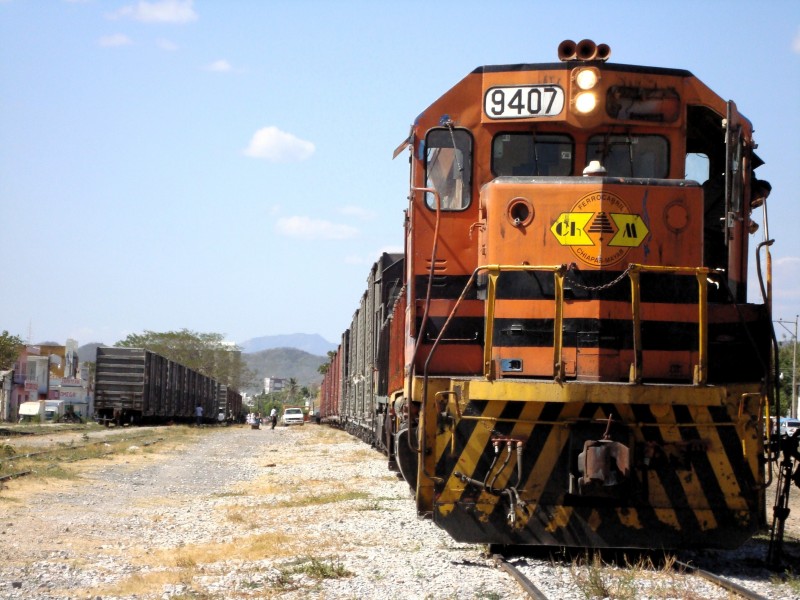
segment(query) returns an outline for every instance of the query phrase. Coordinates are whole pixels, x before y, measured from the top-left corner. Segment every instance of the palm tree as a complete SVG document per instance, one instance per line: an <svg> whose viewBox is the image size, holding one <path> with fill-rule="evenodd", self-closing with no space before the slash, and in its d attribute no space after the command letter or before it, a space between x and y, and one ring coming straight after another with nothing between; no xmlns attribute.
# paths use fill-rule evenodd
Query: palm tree
<svg viewBox="0 0 800 600"><path fill-rule="evenodd" d="M297 380L294 378L290 378L288 381L288 386L287 388L290 402L294 402L294 400L297 394L299 387Z"/></svg>

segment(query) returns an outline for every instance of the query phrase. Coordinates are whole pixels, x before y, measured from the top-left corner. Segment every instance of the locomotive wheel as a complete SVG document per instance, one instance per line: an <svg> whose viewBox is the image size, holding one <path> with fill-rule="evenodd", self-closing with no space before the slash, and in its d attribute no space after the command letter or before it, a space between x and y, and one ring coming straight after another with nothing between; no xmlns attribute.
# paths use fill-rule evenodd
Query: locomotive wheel
<svg viewBox="0 0 800 600"><path fill-rule="evenodd" d="M396 461L402 475L413 491L416 492L417 484L417 476L418 462L417 453L409 447L409 431L406 427L395 433L395 455ZM416 429L414 429L411 434L416 437Z"/></svg>

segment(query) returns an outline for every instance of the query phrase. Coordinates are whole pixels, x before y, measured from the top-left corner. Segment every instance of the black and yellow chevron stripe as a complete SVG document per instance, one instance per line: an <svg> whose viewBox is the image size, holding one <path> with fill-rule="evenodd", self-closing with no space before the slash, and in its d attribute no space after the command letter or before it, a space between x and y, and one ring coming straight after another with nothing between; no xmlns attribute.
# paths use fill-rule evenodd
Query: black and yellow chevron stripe
<svg viewBox="0 0 800 600"><path fill-rule="evenodd" d="M742 385L728 387L465 380L450 380L450 394L425 418L425 427L435 443L426 469L433 483L432 508L434 521L459 541L477 543L660 548L689 547L735 547L751 536L757 527L763 504L763 476L759 460L762 449L758 390ZM575 483L579 474L577 458L587 440L601 439L605 433L630 449L630 472L624 480L583 492ZM520 461L508 451L508 440L523 443Z"/></svg>

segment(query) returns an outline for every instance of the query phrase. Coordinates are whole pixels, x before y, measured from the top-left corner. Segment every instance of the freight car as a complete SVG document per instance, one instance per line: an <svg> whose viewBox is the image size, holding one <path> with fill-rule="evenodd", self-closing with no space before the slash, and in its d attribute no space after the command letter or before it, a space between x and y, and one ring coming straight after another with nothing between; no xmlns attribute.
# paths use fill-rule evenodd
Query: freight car
<svg viewBox="0 0 800 600"><path fill-rule="evenodd" d="M321 389L321 413L382 449L412 487L419 514L428 516L460 542L603 547L734 547L748 539L764 520L766 483L764 435L765 409L776 404L774 373L776 347L770 312L771 279L765 201L771 186L755 177L762 160L754 153L753 127L732 101L725 101L686 70L609 63L609 47L587 40L561 43L558 62L479 67L421 113L395 156L408 149L411 187L405 221L405 254L382 256L369 273L368 288L330 364ZM762 251L767 256L762 298L746 298L750 255L755 254L761 276ZM751 249L759 209L765 241Z"/></svg>
<svg viewBox="0 0 800 600"><path fill-rule="evenodd" d="M217 387L218 391L217 396L218 421L233 422L239 419L243 415L242 406L242 394L228 386L220 383Z"/></svg>
<svg viewBox="0 0 800 600"><path fill-rule="evenodd" d="M95 417L104 422L147 424L174 421L192 422L196 406L202 406L205 421L217 420L219 413L238 415L241 411L241 394L220 384L215 380L148 350L132 348L98 347L96 358L95 387Z"/></svg>

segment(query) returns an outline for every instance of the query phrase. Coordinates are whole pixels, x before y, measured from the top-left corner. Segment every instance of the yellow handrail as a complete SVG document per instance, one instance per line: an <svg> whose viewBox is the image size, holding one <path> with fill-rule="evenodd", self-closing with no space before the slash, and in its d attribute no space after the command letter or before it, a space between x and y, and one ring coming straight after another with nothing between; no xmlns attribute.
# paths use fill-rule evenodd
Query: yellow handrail
<svg viewBox="0 0 800 600"><path fill-rule="evenodd" d="M640 276L641 272L695 274L698 284L698 361L693 370L693 384L698 385L706 385L708 373L707 353L708 349L708 313L706 280L711 269L703 267L654 266L631 263L626 270L631 283L631 313L633 329L633 349L634 361L631 367L629 379L631 383L640 383L642 379L643 350L641 332L641 287ZM494 379L492 355L497 281L502 272L551 271L554 275L554 293L553 372L555 381L562 381L564 376L563 348L564 292L564 278L568 269L567 265L548 266L540 265L502 265L495 264L476 267L471 282L478 273L485 271L488 276L487 288L483 364L484 376L488 379ZM450 316L454 314L459 302L457 302Z"/></svg>
<svg viewBox="0 0 800 600"><path fill-rule="evenodd" d="M631 367L630 383L640 383L642 376L642 352L640 306L640 279L639 274L643 272L668 273L678 273L695 274L698 284L698 364L693 367L693 384L698 385L705 385L708 373L707 357L708 343L708 316L706 280L711 269L703 267L654 266L631 263L628 267L628 275L631 281L632 291L632 307L634 354L634 363Z"/></svg>
<svg viewBox="0 0 800 600"><path fill-rule="evenodd" d="M494 378L492 366L492 355L497 279L501 272L552 271L555 277L555 302L554 341L554 379L563 379L563 362L561 358L561 352L563 341L563 280L567 265L549 266L517 265L502 265L494 264L477 267L466 286L470 285L479 272L486 271L488 276L486 306L486 320L484 336L484 376L490 380ZM451 312L451 318L465 294L464 291Z"/></svg>

